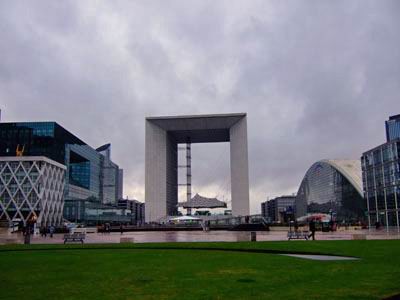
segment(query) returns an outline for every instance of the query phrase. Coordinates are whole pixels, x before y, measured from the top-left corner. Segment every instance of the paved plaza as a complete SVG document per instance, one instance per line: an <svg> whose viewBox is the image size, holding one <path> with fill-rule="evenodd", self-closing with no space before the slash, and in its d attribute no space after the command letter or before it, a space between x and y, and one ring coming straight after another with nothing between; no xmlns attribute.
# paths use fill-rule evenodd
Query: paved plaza
<svg viewBox="0 0 400 300"><path fill-rule="evenodd" d="M148 231L144 232L125 232L121 235L119 232L105 233L90 233L86 234L85 243L121 243L121 238L128 239L136 243L169 242L223 242L246 241L250 241L250 232L232 231L211 231L207 232L199 231ZM359 238L365 235L366 240L386 239L400 239L400 233L396 231L376 230L346 230L348 231L330 232L316 232L316 240L350 240ZM257 241L283 241L287 240L287 231L257 231ZM63 234L55 234L51 239L48 234L46 238L39 235L34 235L31 240L32 244L58 244L63 243ZM0 235L0 244L19 243L23 243L23 236L19 233L10 233L2 232Z"/></svg>

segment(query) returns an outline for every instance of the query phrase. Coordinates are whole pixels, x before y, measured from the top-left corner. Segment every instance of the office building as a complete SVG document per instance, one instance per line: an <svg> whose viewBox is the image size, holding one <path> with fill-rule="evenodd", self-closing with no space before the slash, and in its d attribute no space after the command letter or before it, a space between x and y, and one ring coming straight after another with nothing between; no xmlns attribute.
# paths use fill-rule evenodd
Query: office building
<svg viewBox="0 0 400 300"><path fill-rule="evenodd" d="M310 213L321 213L332 214L337 221L356 222L365 220L366 205L363 199L361 172L361 165L359 160L322 160L313 164L306 173L300 185L296 199L296 217L298 218L306 215Z"/></svg>
<svg viewBox="0 0 400 300"><path fill-rule="evenodd" d="M262 208L262 216L266 218L270 222L281 223L285 223L291 220L294 220L295 212L295 206L296 196L286 195L288 196L282 196L266 201L261 204Z"/></svg>
<svg viewBox="0 0 400 300"><path fill-rule="evenodd" d="M110 159L111 145L107 144L95 149L90 146L55 122L19 122L17 123L0 123L0 156L7 157L23 156L21 157L43 156L65 166L66 170L64 194L64 198L71 206L73 201L77 201L75 210L78 210L82 200L90 200L90 203L96 202L100 205L112 205L117 206L119 194L122 194L122 170Z"/></svg>
<svg viewBox="0 0 400 300"><path fill-rule="evenodd" d="M64 218L72 222L79 223L83 223L90 226L100 225L106 223L110 223L115 225L122 223L127 223L131 224L132 222L131 209L121 208L117 205L105 204L100 203L94 199L89 198L87 199L83 199L65 200L64 209Z"/></svg>
<svg viewBox="0 0 400 300"><path fill-rule="evenodd" d="M118 208L129 210L131 213L131 224L136 225L141 225L145 223L145 203L141 202L137 200L127 199L120 199L118 203Z"/></svg>
<svg viewBox="0 0 400 300"><path fill-rule="evenodd" d="M399 229L400 207L400 136L395 136L399 134L398 128L399 120L399 115L389 118L386 124L387 142L364 153L361 158L363 178L364 196L366 201L368 213L368 220L371 227L377 222L387 228L394 226Z"/></svg>
<svg viewBox="0 0 400 300"><path fill-rule="evenodd" d="M110 203L117 204L118 196L121 192L122 187L120 175L122 175L118 166L110 160L111 145L107 144L97 149L94 149L55 122L20 122L18 123L0 123L0 156L14 156L18 153L23 156L44 156L64 165L67 167L65 194L65 200L95 198L99 202L105 204Z"/></svg>
<svg viewBox="0 0 400 300"><path fill-rule="evenodd" d="M64 202L63 197L65 182L66 167L59 163L46 157L40 156L23 157L17 156L12 157L0 157L0 226L8 227L13 223L22 223L26 225L27 221L34 214L37 218L37 226L58 226L62 224L63 218L63 206Z"/></svg>
<svg viewBox="0 0 400 300"><path fill-rule="evenodd" d="M394 115L396 116L391 116L388 118L390 119L385 122L386 130L387 143L388 142L393 141L393 140L400 139L400 115Z"/></svg>

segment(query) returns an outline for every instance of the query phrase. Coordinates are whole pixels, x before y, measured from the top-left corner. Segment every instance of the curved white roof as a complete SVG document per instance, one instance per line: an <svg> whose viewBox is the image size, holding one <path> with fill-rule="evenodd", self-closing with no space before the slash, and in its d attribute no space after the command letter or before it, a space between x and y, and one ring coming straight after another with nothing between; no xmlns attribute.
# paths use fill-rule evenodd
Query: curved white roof
<svg viewBox="0 0 400 300"><path fill-rule="evenodd" d="M344 160L346 159L341 160L337 159L333 160L329 159L325 159L318 162L321 163L326 163L333 167L347 179L354 187L360 195L362 198L363 196L362 183L362 179L361 160Z"/></svg>

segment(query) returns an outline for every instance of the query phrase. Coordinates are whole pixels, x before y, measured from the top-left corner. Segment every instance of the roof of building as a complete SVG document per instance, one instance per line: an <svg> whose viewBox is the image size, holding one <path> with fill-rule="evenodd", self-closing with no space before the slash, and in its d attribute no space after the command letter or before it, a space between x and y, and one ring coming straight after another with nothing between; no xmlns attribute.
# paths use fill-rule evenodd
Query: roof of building
<svg viewBox="0 0 400 300"><path fill-rule="evenodd" d="M357 191L363 198L362 181L362 177L361 162L360 160L338 159L325 159L317 162L312 165L324 163L329 165L335 169L348 180ZM313 167L311 165L310 169Z"/></svg>
<svg viewBox="0 0 400 300"><path fill-rule="evenodd" d="M390 115L389 120L395 120L400 119L400 114L398 114L396 115L391 116Z"/></svg>
<svg viewBox="0 0 400 300"><path fill-rule="evenodd" d="M179 143L185 143L189 141L193 143L226 142L230 141L230 128L241 120L246 118L246 113L233 113L229 114L220 114L198 115L174 116L146 117L146 122L154 124L166 131Z"/></svg>
<svg viewBox="0 0 400 300"><path fill-rule="evenodd" d="M56 166L60 168L65 170L67 169L66 166L51 159L47 157L43 156L0 156L0 160L1 162L5 161L4 162L29 161L44 161L48 163Z"/></svg>
<svg viewBox="0 0 400 300"><path fill-rule="evenodd" d="M101 152L106 150L110 148L112 146L110 145L112 144L109 143L105 144L97 148L96 151Z"/></svg>
<svg viewBox="0 0 400 300"><path fill-rule="evenodd" d="M178 207L189 208L223 208L227 207L227 206L226 202L221 201L216 198L208 198L201 196L197 193L190 201L178 203Z"/></svg>

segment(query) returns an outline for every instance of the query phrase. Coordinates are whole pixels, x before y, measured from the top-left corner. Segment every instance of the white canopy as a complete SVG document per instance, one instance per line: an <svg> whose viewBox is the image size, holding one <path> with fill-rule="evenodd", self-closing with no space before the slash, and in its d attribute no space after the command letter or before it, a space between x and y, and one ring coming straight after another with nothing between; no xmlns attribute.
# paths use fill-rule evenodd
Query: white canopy
<svg viewBox="0 0 400 300"><path fill-rule="evenodd" d="M202 219L190 216L178 216L180 217L175 217L170 219L170 221L183 221L200 220Z"/></svg>

